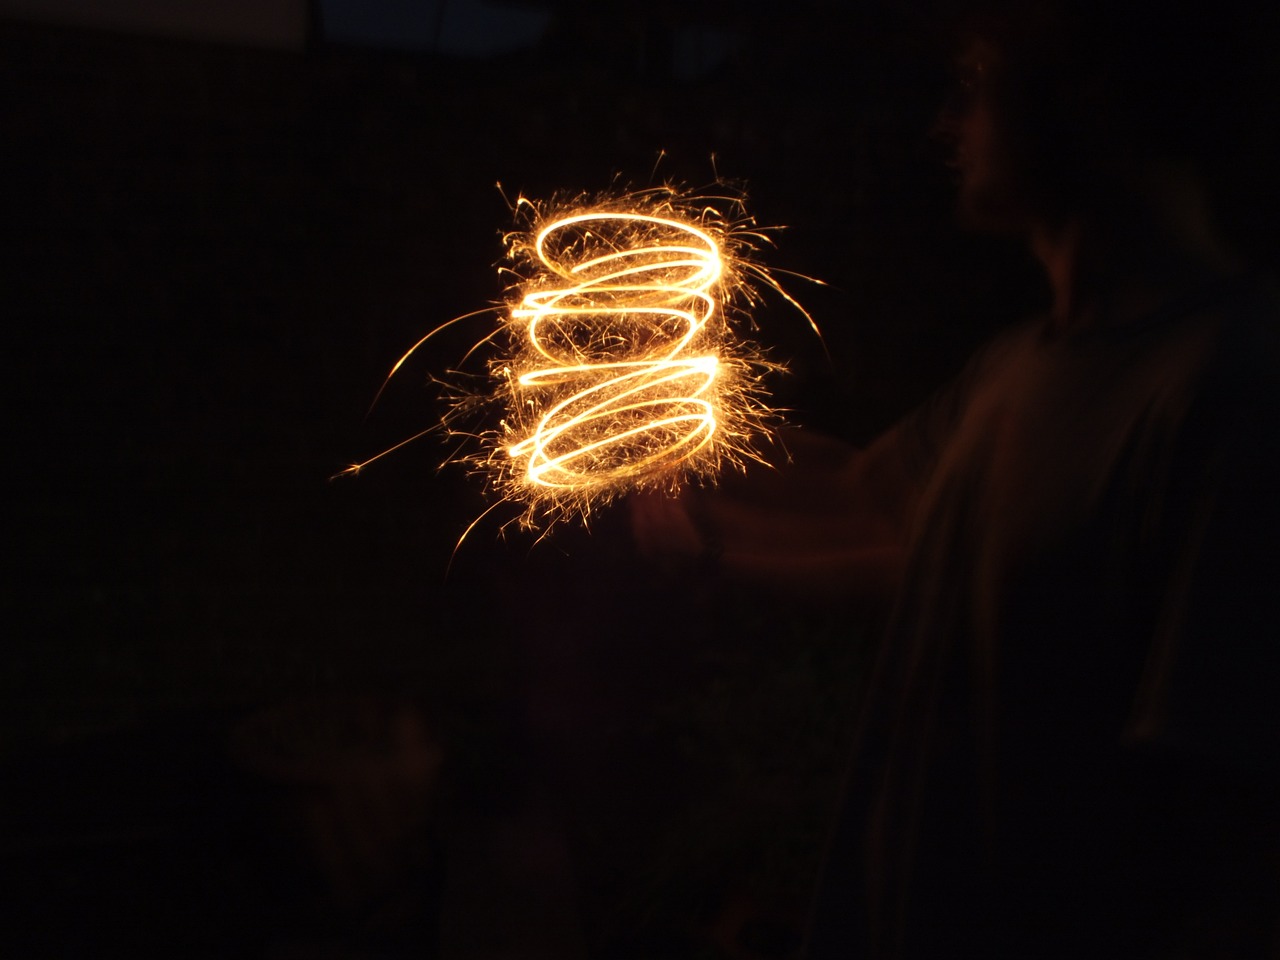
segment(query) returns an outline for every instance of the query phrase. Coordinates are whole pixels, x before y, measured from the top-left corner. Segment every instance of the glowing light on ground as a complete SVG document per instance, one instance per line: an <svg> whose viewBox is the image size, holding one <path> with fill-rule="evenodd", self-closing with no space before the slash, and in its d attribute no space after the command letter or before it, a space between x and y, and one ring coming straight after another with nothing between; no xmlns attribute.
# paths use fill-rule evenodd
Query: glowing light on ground
<svg viewBox="0 0 1280 960"><path fill-rule="evenodd" d="M584 517L619 495L646 489L673 490L692 479L711 480L725 467L756 458L755 445L777 418L764 401L762 376L778 369L744 336L759 287L770 287L803 312L751 255L767 238L746 219L736 198L696 198L665 188L587 203L556 204L549 216L523 197L515 207L532 228L507 236L509 268L516 278L503 322L470 350L464 362L481 355L487 360L490 391L454 389L441 427L463 445L451 459L481 469L499 502L520 503L522 525L544 529L573 514ZM391 370L396 371L438 328L417 344Z"/></svg>

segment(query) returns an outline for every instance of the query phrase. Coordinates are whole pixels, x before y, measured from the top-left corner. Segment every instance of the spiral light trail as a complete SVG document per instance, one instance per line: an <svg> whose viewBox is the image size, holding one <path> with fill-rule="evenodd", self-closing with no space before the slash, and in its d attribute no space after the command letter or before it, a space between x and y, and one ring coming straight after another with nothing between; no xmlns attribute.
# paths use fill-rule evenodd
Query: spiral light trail
<svg viewBox="0 0 1280 960"><path fill-rule="evenodd" d="M523 505L522 526L546 529L571 515L585 517L617 496L639 490L674 491L691 478L713 479L724 466L758 458L754 444L777 418L764 402L763 374L780 369L735 329L756 297L756 282L772 288L810 320L807 314L749 254L766 238L744 217L730 218L719 211L723 200L741 215L741 203L734 197L699 198L666 187L560 207L549 217L523 197L516 204L517 215L528 213L533 229L507 235L509 271L518 278L501 324L467 352L462 367L474 356L488 357L488 392L444 384L453 397L438 429L460 441L449 462L465 462L482 472L499 501ZM458 318L425 335L392 369L389 379L429 338L465 318ZM346 472L353 472L411 441L407 440Z"/></svg>
<svg viewBox="0 0 1280 960"><path fill-rule="evenodd" d="M525 463L523 474L530 484L580 491L627 484L695 458L713 442L717 427L719 362L704 334L720 312L714 291L724 271L717 241L693 224L670 218L623 212L586 212L556 220L539 230L533 249L548 275L569 284L525 293L511 318L526 321L529 348L547 365L523 372L515 379L525 396L545 394L553 396L531 434L508 447L510 456Z"/></svg>

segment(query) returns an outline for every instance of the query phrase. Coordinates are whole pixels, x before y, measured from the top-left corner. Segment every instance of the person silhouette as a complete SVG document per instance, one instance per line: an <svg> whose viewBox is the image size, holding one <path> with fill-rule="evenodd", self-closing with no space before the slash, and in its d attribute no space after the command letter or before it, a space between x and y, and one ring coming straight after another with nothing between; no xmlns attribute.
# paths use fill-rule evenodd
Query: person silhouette
<svg viewBox="0 0 1280 960"><path fill-rule="evenodd" d="M1066 0L990 6L970 19L958 94L939 125L954 146L959 216L972 227L1021 235L1041 263L1053 296L1049 312L1000 335L928 402L861 451L792 436L793 462L728 490L636 499L631 520L642 551L712 555L727 573L884 602L884 628L844 798L815 905L807 949L809 957L1280 957L1280 506L1280 298L1261 270L1229 240L1215 213L1216 179L1251 128L1275 124L1239 108L1267 57L1253 11L1230 3L1152 15L1123 5Z"/></svg>

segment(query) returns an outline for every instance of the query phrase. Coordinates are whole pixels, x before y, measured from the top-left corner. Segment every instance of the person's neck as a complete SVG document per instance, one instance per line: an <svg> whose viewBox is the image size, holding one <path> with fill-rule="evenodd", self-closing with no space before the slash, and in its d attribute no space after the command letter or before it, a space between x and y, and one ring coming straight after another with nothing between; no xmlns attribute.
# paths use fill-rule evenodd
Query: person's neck
<svg viewBox="0 0 1280 960"><path fill-rule="evenodd" d="M1051 226L1045 223L1033 225L1028 232L1029 246L1044 268L1052 293L1051 326L1060 331L1126 323L1147 315L1209 282L1240 272L1239 264L1214 224L1210 208L1199 181L1179 168L1149 169L1138 185L1098 214L1073 216Z"/></svg>

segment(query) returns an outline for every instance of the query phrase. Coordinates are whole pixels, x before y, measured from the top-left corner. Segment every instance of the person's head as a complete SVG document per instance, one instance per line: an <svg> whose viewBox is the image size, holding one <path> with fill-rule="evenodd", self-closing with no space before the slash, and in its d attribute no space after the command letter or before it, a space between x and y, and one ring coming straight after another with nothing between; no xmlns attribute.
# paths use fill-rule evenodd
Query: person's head
<svg viewBox="0 0 1280 960"><path fill-rule="evenodd" d="M1273 133L1277 125L1270 74L1275 58L1274 14L1257 14L1238 0L1156 7L1105 0L995 0L970 13L961 31L960 90L943 117L942 130L954 141L962 216L974 226L1016 230L1107 212L1132 194L1138 182L1157 168L1175 166L1202 176L1212 189L1230 176L1230 163L1259 148L1244 143Z"/></svg>

